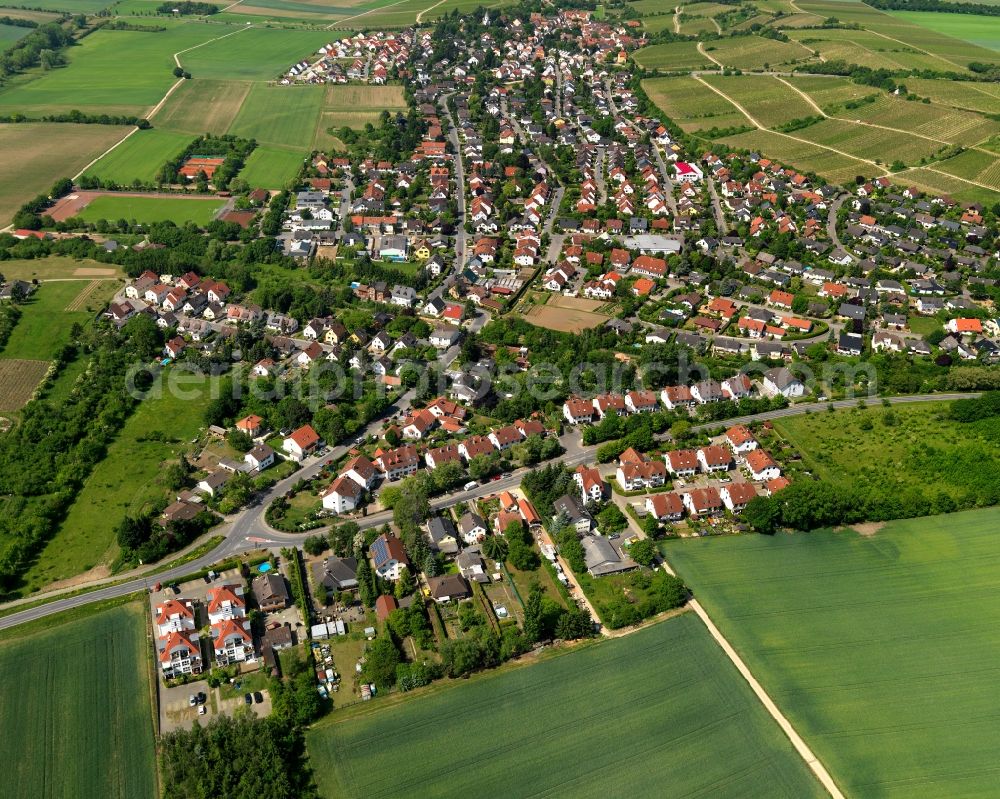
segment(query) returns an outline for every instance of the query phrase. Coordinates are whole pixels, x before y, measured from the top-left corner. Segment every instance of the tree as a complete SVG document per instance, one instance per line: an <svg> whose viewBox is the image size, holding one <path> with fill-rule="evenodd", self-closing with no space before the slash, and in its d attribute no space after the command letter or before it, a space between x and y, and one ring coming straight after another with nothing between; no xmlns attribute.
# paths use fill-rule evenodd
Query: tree
<svg viewBox="0 0 1000 799"><path fill-rule="evenodd" d="M656 556L656 550L651 540L647 538L633 540L628 549L629 555L635 562L647 567L651 566L655 560Z"/></svg>
<svg viewBox="0 0 1000 799"><path fill-rule="evenodd" d="M407 567L402 567L395 585L394 592L397 599L401 599L411 594L416 588L416 584L413 576Z"/></svg>
<svg viewBox="0 0 1000 799"><path fill-rule="evenodd" d="M619 532L627 526L627 519L615 503L609 503L598 515L597 519L601 531L606 534Z"/></svg>
<svg viewBox="0 0 1000 799"><path fill-rule="evenodd" d="M592 619L587 611L576 608L571 608L559 616L555 630L555 637L566 640L570 640L587 637L592 637L594 633L594 625Z"/></svg>
<svg viewBox="0 0 1000 799"><path fill-rule="evenodd" d="M367 558L362 552L358 560L358 566L356 572L356 578L358 582L359 596L363 604L369 608L373 608L377 594L375 584L375 576Z"/></svg>
<svg viewBox="0 0 1000 799"><path fill-rule="evenodd" d="M303 543L303 549L310 555L315 556L319 556L329 548L329 543L326 537L322 535L313 535L306 538Z"/></svg>
<svg viewBox="0 0 1000 799"><path fill-rule="evenodd" d="M491 534L484 539L481 550L483 555L497 562L502 562L507 559L508 547L505 539Z"/></svg>
<svg viewBox="0 0 1000 799"><path fill-rule="evenodd" d="M530 590L524 609L524 616L523 629L525 637L528 641L533 643L541 640L544 628L543 609L542 603L543 591L538 583L533 583Z"/></svg>
<svg viewBox="0 0 1000 799"><path fill-rule="evenodd" d="M362 673L366 680L375 684L378 688L383 689L391 687L395 684L397 667L400 662L400 653L390 634L385 634L370 642L365 652L365 661L362 668Z"/></svg>

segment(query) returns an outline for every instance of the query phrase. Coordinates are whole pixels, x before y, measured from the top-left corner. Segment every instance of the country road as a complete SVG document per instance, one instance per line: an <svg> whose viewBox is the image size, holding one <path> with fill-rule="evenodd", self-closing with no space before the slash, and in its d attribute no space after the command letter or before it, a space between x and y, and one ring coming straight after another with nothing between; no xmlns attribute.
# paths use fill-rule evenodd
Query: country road
<svg viewBox="0 0 1000 799"><path fill-rule="evenodd" d="M348 446L337 446L321 458L312 458L303 468L265 492L255 505L245 509L228 522L212 531L209 535L225 535L225 540L208 553L174 568L154 573L156 566L134 576L122 575L91 583L95 586L124 579L126 581L99 587L85 593L56 598L80 589L81 585L50 594L51 601L0 618L0 631L89 604L145 590L154 582L165 582L210 566L232 556L259 548L273 548L301 545L307 536L317 534L321 529L298 534L277 532L264 521L266 507L300 479L308 479L319 473L328 459L340 457L347 452ZM528 469L517 469L508 477L432 500L431 507L436 509L495 494L518 486ZM827 403L801 403L784 409L697 425L691 429L698 431L736 424L747 424L825 411ZM570 468L593 461L597 447L582 445L577 429L571 429L560 438L567 452L559 459ZM902 396L887 398L889 404L906 404L953 400L980 396L979 392L953 393ZM380 526L392 520L391 511L380 511L357 520L362 529ZM45 598L45 594L37 594L0 606L8 609L21 604L29 604ZM413 394L407 392L398 399L395 408L387 411L386 416L408 406ZM856 407L861 398L833 401L833 408ZM383 419L377 419L368 426L367 432L372 435L381 425ZM872 405L881 402L880 397L863 398Z"/></svg>

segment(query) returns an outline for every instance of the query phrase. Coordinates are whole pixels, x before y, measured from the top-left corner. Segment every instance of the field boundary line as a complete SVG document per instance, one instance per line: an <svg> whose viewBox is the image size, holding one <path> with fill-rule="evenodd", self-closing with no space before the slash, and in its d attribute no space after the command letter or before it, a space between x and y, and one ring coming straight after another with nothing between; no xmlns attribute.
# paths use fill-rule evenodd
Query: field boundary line
<svg viewBox="0 0 1000 799"><path fill-rule="evenodd" d="M679 34L680 32L680 23L679 16L681 12L681 6L675 6L673 17L673 25L674 33Z"/></svg>
<svg viewBox="0 0 1000 799"><path fill-rule="evenodd" d="M967 67L957 62L953 61L938 54L934 53L902 40L897 39L870 28L863 28L868 32L891 41L895 42L923 53L931 57L961 69L966 69ZM887 15L890 19L896 19Z"/></svg>
<svg viewBox="0 0 1000 799"><path fill-rule="evenodd" d="M909 171L923 169L931 172L985 189L992 192L1000 192L1000 188L992 186L969 179L958 176L933 167L929 165L916 165L893 174L899 175Z"/></svg>
<svg viewBox="0 0 1000 799"><path fill-rule="evenodd" d="M697 49L700 54L707 58L715 64L724 70L728 68L725 64L715 58L707 52L704 48L703 43L699 41L697 44ZM697 77L696 74L692 76Z"/></svg>
<svg viewBox="0 0 1000 799"><path fill-rule="evenodd" d="M127 133L118 141L103 152L93 159L71 178L74 182L80 178L85 172L93 166L101 159L117 148L138 131L138 127L133 126L131 130Z"/></svg>
<svg viewBox="0 0 1000 799"><path fill-rule="evenodd" d="M825 118L830 118L828 114L806 93L791 83L781 76L774 75L773 77L797 93L819 114Z"/></svg>
<svg viewBox="0 0 1000 799"><path fill-rule="evenodd" d="M333 29L342 25L346 22L371 14L377 11L381 11L401 4L409 1L407 0L396 0L398 1L388 5L370 9L359 14L335 21L329 25L326 29Z"/></svg>

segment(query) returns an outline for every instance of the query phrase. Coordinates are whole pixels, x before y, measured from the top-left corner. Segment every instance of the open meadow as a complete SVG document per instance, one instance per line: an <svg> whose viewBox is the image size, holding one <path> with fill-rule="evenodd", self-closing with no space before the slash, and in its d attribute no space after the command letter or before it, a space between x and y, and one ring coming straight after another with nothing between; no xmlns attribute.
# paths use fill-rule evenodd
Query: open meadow
<svg viewBox="0 0 1000 799"><path fill-rule="evenodd" d="M547 300L544 304L531 305L524 313L524 318L530 323L540 327L566 332L578 333L605 323L609 318L607 314L598 311L608 303L602 301L575 297L566 297L558 294L544 295Z"/></svg>
<svg viewBox="0 0 1000 799"><path fill-rule="evenodd" d="M259 145L250 155L240 173L240 177L253 187L280 189L296 176L303 164L305 157L303 152L265 145Z"/></svg>
<svg viewBox="0 0 1000 799"><path fill-rule="evenodd" d="M262 81L273 80L285 73L290 66L315 54L319 47L344 35L335 31L253 27L245 26L231 29L233 35L215 38L210 42L181 55L182 64L195 77L226 80ZM213 23L212 28L223 27ZM219 34L227 32L220 29Z"/></svg>
<svg viewBox="0 0 1000 799"><path fill-rule="evenodd" d="M67 513L65 520L46 545L32 567L23 575L21 592L27 594L95 568L105 575L116 554L115 529L126 514L137 515L152 501L166 498L169 492L162 481L165 462L176 458L201 427L201 411L204 395L199 391L196 398L186 398L164 390L163 395L144 400L125 423L103 459L96 465ZM181 383L186 392L206 385L204 379L192 379L189 383Z"/></svg>
<svg viewBox="0 0 1000 799"><path fill-rule="evenodd" d="M676 540L663 545L663 552L753 672L848 796L911 799L949 796L986 797L996 794L995 764L1000 750L1000 694L996 690L996 664L1000 654L1000 554L995 543L1000 511L994 508L890 523L864 537L853 530Z"/></svg>
<svg viewBox="0 0 1000 799"><path fill-rule="evenodd" d="M126 128L114 126L46 123L22 123L18 124L0 124L0 227L6 226L23 202L41 193L47 193L57 180L75 175L85 166L126 134Z"/></svg>
<svg viewBox="0 0 1000 799"><path fill-rule="evenodd" d="M908 493L929 494L944 492L960 503L983 504L991 495L988 486L981 484L977 477L1000 469L1000 455L995 448L997 423L993 420L971 423L954 422L947 414L948 403L921 403L890 408L881 407L859 408L800 415L774 421L775 429L802 457L801 467L824 481L900 497Z"/></svg>
<svg viewBox="0 0 1000 799"><path fill-rule="evenodd" d="M118 195L106 194L96 197L76 215L86 222L96 222L102 219L115 221L120 219L133 220L139 223L146 224L169 220L180 226L188 222L192 222L203 227L213 220L226 201L213 197L180 196L176 197L131 195L127 194Z"/></svg>
<svg viewBox="0 0 1000 799"><path fill-rule="evenodd" d="M319 787L326 798L415 796L464 797L489 784L508 797L559 795L583 797L674 795L804 797L823 795L809 771L694 614L686 613L624 637L580 647L532 665L479 676L462 684L434 686L422 696L378 699L353 711L339 711L307 732L307 747Z"/></svg>
<svg viewBox="0 0 1000 799"><path fill-rule="evenodd" d="M699 52L695 42L682 41L649 46L636 51L633 55L636 62L643 68L668 72L675 71L688 71L698 69L713 68L711 60Z"/></svg>
<svg viewBox="0 0 1000 799"><path fill-rule="evenodd" d="M0 671L4 676L0 697L0 754L5 764L3 795L9 799L92 797L115 799L157 796L153 726L151 713L145 613L140 602L95 613L73 622L58 623L58 616L45 628L0 642Z"/></svg>

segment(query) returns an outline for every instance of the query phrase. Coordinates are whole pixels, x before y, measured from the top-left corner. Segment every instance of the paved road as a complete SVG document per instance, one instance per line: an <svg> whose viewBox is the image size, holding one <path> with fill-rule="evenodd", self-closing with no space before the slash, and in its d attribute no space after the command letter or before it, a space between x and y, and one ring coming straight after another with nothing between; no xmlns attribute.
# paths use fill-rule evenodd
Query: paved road
<svg viewBox="0 0 1000 799"><path fill-rule="evenodd" d="M345 454L348 447L338 446L322 458L314 458L295 474L277 484L262 496L258 504L243 511L227 524L213 531L214 535L225 534L226 540L207 554L175 568L147 576L138 576L116 585L108 585L86 593L62 598L0 618L0 630L9 628L88 604L145 590L156 581L166 583L173 579L210 566L233 555L260 548L298 546L310 535L316 535L320 529L293 535L273 530L264 520L264 513L268 505L300 479L308 479L322 470L325 461ZM519 469L502 478L477 487L434 499L430 504L435 509L496 494L503 490L517 487L529 469ZM724 425L743 424L772 420L825 409L826 403L802 403L788 408L742 417L697 425L692 428L699 431ZM596 447L582 445L579 430L569 429L560 439L566 451L560 460L571 468L593 461ZM981 396L978 392L902 396L889 398L891 405L951 400ZM391 511L379 511L359 520L359 526L365 530L392 521ZM413 394L407 391L386 415L409 406ZM856 407L859 399L834 401L834 408ZM367 434L375 434L383 422L380 418L368 425ZM40 597L36 595L14 603L8 603L5 607L37 601ZM868 398L869 404L877 404L879 398Z"/></svg>

